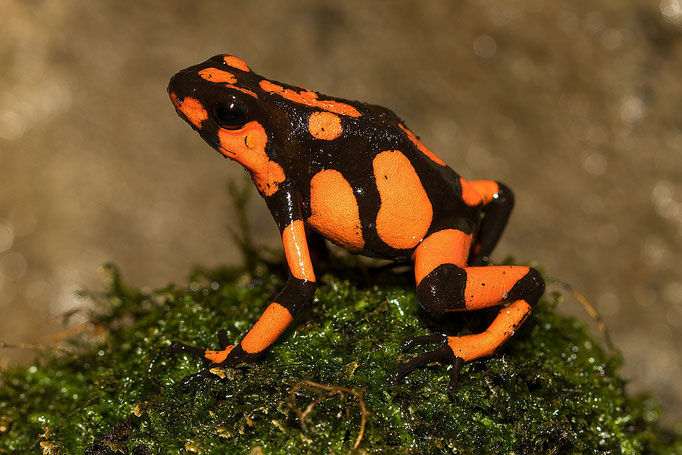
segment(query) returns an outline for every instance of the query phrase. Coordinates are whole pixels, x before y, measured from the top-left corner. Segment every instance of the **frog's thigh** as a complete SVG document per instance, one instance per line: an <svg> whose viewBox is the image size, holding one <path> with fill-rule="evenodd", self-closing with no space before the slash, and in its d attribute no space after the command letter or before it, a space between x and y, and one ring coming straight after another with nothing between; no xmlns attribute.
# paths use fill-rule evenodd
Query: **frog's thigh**
<svg viewBox="0 0 682 455"><path fill-rule="evenodd" d="M500 266L466 267L467 258L471 243L471 236L456 229L445 229L432 234L423 241L415 251L414 256L418 298L422 306L428 311L437 316L450 311L475 310L523 299L531 306L535 304L544 290L544 283L538 272L531 268L520 266Z"/></svg>
<svg viewBox="0 0 682 455"><path fill-rule="evenodd" d="M390 247L398 249L412 249L424 238L430 228L433 216L433 208L419 176L409 160L401 151L382 151L373 159L373 168L376 185L380 195L380 205L376 219L376 228L378 236Z"/></svg>

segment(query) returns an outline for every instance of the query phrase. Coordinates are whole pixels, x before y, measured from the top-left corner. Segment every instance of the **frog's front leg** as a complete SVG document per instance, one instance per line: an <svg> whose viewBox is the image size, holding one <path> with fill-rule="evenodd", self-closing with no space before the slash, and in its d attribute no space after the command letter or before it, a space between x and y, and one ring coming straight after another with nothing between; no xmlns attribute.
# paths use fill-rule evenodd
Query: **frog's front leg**
<svg viewBox="0 0 682 455"><path fill-rule="evenodd" d="M471 267L465 266L472 236L456 229L443 229L424 239L414 253L417 296L422 306L434 316L439 317L448 312L476 310L500 305L500 310L488 329L479 334L459 336L431 335L409 339L403 343L404 350L418 344L438 342L442 344L440 348L417 357L401 367L389 376L389 382L394 383L418 366L440 360L450 360L455 363L451 375L450 389L455 387L459 370L464 362L490 355L509 338L523 322L544 292L544 280L535 269L519 266L493 266Z"/></svg>
<svg viewBox="0 0 682 455"><path fill-rule="evenodd" d="M241 363L256 360L284 332L302 306L313 300L316 287L316 283L305 232L305 227L299 213L296 198L279 195L276 200L268 199L269 205L279 227L289 270L289 277L283 289L266 309L259 319L237 346L228 344L225 330L221 330L218 334L221 350L206 350L176 342L171 345L171 352L185 352L205 358L211 362L208 368L183 380L185 384L196 378L208 375L214 367L234 367Z"/></svg>

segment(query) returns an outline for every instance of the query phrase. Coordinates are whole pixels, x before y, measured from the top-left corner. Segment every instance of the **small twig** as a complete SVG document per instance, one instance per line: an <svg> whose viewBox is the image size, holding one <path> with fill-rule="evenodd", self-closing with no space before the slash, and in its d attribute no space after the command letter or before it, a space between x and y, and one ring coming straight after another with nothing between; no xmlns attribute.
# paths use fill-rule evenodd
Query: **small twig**
<svg viewBox="0 0 682 455"><path fill-rule="evenodd" d="M59 351L70 354L74 352L67 349L59 347L55 347L42 344L16 343L17 344L7 343L0 340L0 349L6 348L7 349L13 348L17 349L36 350L44 350Z"/></svg>
<svg viewBox="0 0 682 455"><path fill-rule="evenodd" d="M38 343L53 342L62 340L78 334L91 328L94 325L90 322L85 322L78 325L50 334L41 337L36 340Z"/></svg>
<svg viewBox="0 0 682 455"><path fill-rule="evenodd" d="M251 228L248 215L248 206L252 195L251 188L251 179L245 178L238 183L232 180L228 184L228 190L232 205L237 227L228 226L231 235L242 255L242 258L247 270L251 272L255 271L255 265L258 261L259 253L254 243L251 233Z"/></svg>
<svg viewBox="0 0 682 455"><path fill-rule="evenodd" d="M597 323L599 329L603 336L608 347L611 352L615 352L617 350L611 338L609 330L600 314L596 309L583 294L573 288L569 283L553 278L549 278L548 281L559 284L572 294L575 299L578 300L591 318Z"/></svg>
<svg viewBox="0 0 682 455"><path fill-rule="evenodd" d="M290 409L297 414L302 427L303 431L307 433L307 427L305 423L306 418L317 404L333 396L338 396L346 410L346 415L349 416L349 409L346 403L345 394L349 394L355 396L358 401L361 412L361 419L359 432L354 444L353 449L358 447L364 435L368 412L364 403L363 396L365 392L364 390L359 391L341 386L330 386L306 380L297 383L291 388L288 399L287 404ZM295 404L297 391L304 387L321 395L306 406L305 410L298 409Z"/></svg>

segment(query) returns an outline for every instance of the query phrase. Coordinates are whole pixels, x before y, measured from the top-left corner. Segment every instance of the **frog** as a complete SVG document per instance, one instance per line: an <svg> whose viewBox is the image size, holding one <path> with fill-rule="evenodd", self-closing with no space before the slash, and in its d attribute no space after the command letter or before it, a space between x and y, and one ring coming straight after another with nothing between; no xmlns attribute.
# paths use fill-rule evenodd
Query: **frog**
<svg viewBox="0 0 682 455"><path fill-rule="evenodd" d="M177 72L169 81L168 92L176 111L219 155L237 162L247 170L279 230L289 275L282 290L271 301L257 321L236 345L229 341L225 329L218 331L219 349L204 349L177 341L170 345L170 351L196 355L209 362L208 367L183 379L185 384L216 371L256 361L288 328L301 308L313 302L317 284L313 259L324 253L325 240L355 254L413 264L417 301L433 318L442 319L453 313L493 308L497 313L485 331L454 336L440 333L409 338L401 344L404 352L421 345L433 345L432 349L417 355L388 375L387 383L395 384L416 368L435 362L452 363L447 388L454 391L463 364L492 355L515 333L544 293L545 283L539 271L529 266L491 264L489 257L506 226L515 201L511 188L496 180L465 180L424 144L392 110L381 106L324 95L318 92L261 77L237 56L222 54Z"/></svg>

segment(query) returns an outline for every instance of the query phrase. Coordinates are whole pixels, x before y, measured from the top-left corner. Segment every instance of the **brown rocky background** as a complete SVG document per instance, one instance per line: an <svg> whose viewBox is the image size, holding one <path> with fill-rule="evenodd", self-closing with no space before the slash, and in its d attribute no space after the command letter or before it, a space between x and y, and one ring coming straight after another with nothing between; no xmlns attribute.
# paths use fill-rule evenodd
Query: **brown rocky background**
<svg viewBox="0 0 682 455"><path fill-rule="evenodd" d="M239 261L227 227L233 223L226 183L244 176L238 165L220 159L175 114L164 89L172 73L221 52L241 56L260 74L330 94L385 105L396 111L431 148L467 179L501 179L514 190L518 206L494 259L512 255L520 262L538 261L549 277L566 281L584 293L601 312L625 358L632 391L651 390L663 403L669 423L682 417L682 369L679 349L682 331L682 1L535 0L485 1L202 1L80 1L0 0L0 261L0 341L29 342L60 329L56 315L84 304L73 296L77 289L102 287L96 268L109 260L119 265L130 282L145 287L183 280L191 264L212 265ZM254 199L251 212L256 237L267 245L277 246L277 231L262 201ZM27 362L30 351L0 350L1 363ZM567 297L563 307L571 313L584 314L578 303Z"/></svg>

